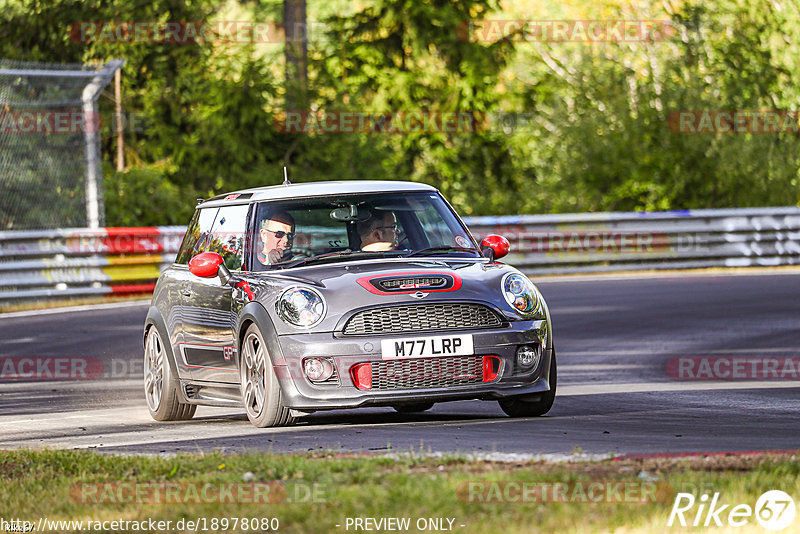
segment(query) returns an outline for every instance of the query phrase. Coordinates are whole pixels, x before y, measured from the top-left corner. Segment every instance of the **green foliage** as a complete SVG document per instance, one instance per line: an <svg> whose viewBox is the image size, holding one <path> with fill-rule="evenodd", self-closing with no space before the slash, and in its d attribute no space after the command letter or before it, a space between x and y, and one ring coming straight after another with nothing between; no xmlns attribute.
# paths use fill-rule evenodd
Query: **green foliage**
<svg viewBox="0 0 800 534"><path fill-rule="evenodd" d="M688 1L670 15L678 33L666 42L605 43L600 46L547 46L538 50L548 67L529 57L532 75L516 89L526 107L536 107L538 118L529 133L541 142L534 150L527 139L517 137L521 151L530 153L540 176L554 177L542 182L547 201L530 203L526 209L549 211L646 210L798 204L800 200L798 181L800 139L793 134L723 133L688 133L669 128L670 115L682 111L782 110L794 108L797 89L789 74L796 71L800 15L780 10L774 3L726 0L713 6ZM794 49L794 55L784 53L786 48ZM616 18L626 18L621 10Z"/></svg>
<svg viewBox="0 0 800 534"><path fill-rule="evenodd" d="M193 191L187 187L181 188L167 178L165 171L154 166L145 166L130 169L124 173L105 169L105 195L106 215L109 226L146 226L169 225L186 225L194 210Z"/></svg>
<svg viewBox="0 0 800 534"><path fill-rule="evenodd" d="M466 39L462 26L467 20L520 18L493 0L369 0L358 4L309 2L309 104L313 110L375 112L473 112L481 127L474 133L285 133L277 126L286 92L281 45L74 42L68 28L73 21L121 21L280 20L281 1L219 3L212 0L149 1L6 0L0 15L0 57L51 62L88 62L123 57L124 110L144 118L145 127L126 133L127 173L106 173L105 194L108 225L185 224L195 198L236 189L281 183L281 166L288 163L292 180L393 179L424 181L440 188L462 213L474 215L599 210L642 210L799 204L800 137L796 134L682 133L670 128L670 117L683 110L793 110L800 96L800 12L798 0L721 0L712 5L695 0L644 3L639 9L611 0L596 8L546 4L540 18L670 19L677 31L668 39L639 42L564 43L500 40L490 43ZM115 155L115 137L109 132L102 139L107 168ZM114 104L107 94L100 104L105 116Z"/></svg>
<svg viewBox="0 0 800 534"><path fill-rule="evenodd" d="M662 533L678 491L699 495L702 488L713 488L728 503L755 503L762 492L778 487L792 495L800 491L799 465L791 455L757 456L747 460L714 456L700 458L563 462L520 461L513 464L473 460L455 455L442 457L402 451L387 455L346 455L325 451L309 455L277 454L171 454L185 443L164 444L166 454L129 456L102 454L84 450L0 451L0 517L46 517L49 521L72 520L91 522L120 518L127 521L172 520L172 533L179 518L215 518L279 518L281 532L298 533L342 530L343 518L374 517L410 517L412 530L418 518L454 518L453 531L520 534L535 531L603 532L629 530L648 533ZM594 489L599 480L608 483L607 499L593 499ZM232 522L228 532L254 532L256 528L233 528ZM637 472L657 477L655 481L636 479ZM82 532L65 526L60 532ZM643 497L643 503L625 501Z"/></svg>

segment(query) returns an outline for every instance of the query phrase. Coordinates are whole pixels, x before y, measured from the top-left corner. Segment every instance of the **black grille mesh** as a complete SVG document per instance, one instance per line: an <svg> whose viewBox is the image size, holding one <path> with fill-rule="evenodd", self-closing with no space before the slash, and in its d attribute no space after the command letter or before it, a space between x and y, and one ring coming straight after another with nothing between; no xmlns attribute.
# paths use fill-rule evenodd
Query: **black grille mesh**
<svg viewBox="0 0 800 534"><path fill-rule="evenodd" d="M423 285L429 288L435 288L444 286L447 284L448 280L443 277L413 277L409 278L401 278L381 280L377 282L381 289L385 291L401 291L407 289L403 286L412 286L416 284Z"/></svg>
<svg viewBox="0 0 800 534"><path fill-rule="evenodd" d="M344 328L344 335L362 335L392 333L498 327L502 325L502 321L495 312L483 305L458 303L443 303L441 304L428 304L387 307L372 309L359 312L349 319Z"/></svg>
<svg viewBox="0 0 800 534"><path fill-rule="evenodd" d="M389 390L423 388L432 388L455 387L466 385L482 383L483 379L482 356L449 357L394 360L390 361L372 362L372 390Z"/></svg>

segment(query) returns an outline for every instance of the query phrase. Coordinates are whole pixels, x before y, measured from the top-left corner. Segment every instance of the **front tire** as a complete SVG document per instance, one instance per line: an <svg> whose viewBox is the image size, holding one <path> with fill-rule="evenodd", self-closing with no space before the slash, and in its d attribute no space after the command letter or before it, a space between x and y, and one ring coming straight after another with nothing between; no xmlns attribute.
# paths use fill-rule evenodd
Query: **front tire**
<svg viewBox="0 0 800 534"><path fill-rule="evenodd" d="M283 404L282 392L270 358L264 338L257 326L254 324L249 326L245 334L241 352L240 370L242 399L248 418L253 425L260 428L291 425L294 421L289 408Z"/></svg>
<svg viewBox="0 0 800 534"><path fill-rule="evenodd" d="M144 355L144 392L150 414L156 421L170 421L189 420L195 415L196 405L179 402L178 382L172 375L165 346L156 326L152 325L148 331Z"/></svg>
<svg viewBox="0 0 800 534"><path fill-rule="evenodd" d="M514 397L507 399L498 401L501 408L509 417L536 417L546 414L551 408L555 399L557 382L557 369L555 348L553 350L548 381L550 386L550 390L538 395L539 399L532 401L527 401L522 397Z"/></svg>

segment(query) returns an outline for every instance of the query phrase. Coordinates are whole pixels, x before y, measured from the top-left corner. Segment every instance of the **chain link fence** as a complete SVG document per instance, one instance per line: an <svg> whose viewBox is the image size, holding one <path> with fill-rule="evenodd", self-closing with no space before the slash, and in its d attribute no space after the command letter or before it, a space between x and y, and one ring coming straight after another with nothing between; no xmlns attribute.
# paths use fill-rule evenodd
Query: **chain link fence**
<svg viewBox="0 0 800 534"><path fill-rule="evenodd" d="M96 228L104 226L99 120L97 100L101 92L125 61L115 60L99 66L71 64L49 64L0 60L0 230L50 229L75 227Z"/></svg>

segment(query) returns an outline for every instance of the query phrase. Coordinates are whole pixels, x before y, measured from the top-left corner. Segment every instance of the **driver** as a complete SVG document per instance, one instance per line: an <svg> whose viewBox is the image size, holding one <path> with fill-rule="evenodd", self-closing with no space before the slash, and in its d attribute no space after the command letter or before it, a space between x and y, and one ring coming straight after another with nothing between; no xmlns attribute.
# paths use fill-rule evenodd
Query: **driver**
<svg viewBox="0 0 800 534"><path fill-rule="evenodd" d="M294 238L295 223L293 217L288 213L284 211L275 211L269 215L267 219L262 220L260 228L260 237L263 244L262 248L258 251L257 256L259 262L264 265L272 265L289 259Z"/></svg>
<svg viewBox="0 0 800 534"><path fill-rule="evenodd" d="M361 251L390 251L395 249L398 245L398 227L396 217L392 212L386 211L374 213L369 219L358 224L357 229L361 242Z"/></svg>

